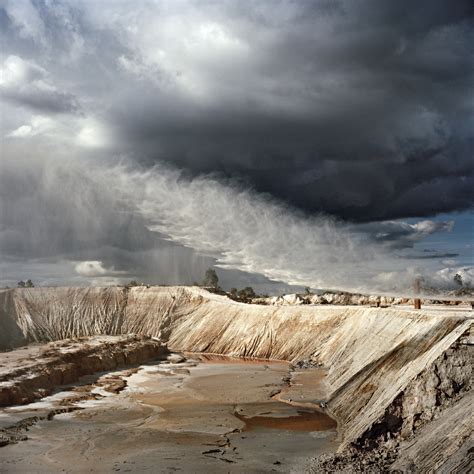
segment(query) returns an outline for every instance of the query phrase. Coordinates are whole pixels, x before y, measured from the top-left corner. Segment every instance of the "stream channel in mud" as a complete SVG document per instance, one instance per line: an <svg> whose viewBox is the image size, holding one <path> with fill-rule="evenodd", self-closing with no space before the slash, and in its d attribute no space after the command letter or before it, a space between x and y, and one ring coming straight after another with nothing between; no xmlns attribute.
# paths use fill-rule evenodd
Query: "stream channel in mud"
<svg viewBox="0 0 474 474"><path fill-rule="evenodd" d="M0 428L29 417L41 415L59 406L74 406L80 409L33 423L25 433L29 439L0 448L0 472L170 472L196 473L227 472L301 472L310 457L337 450L336 423L316 407L325 397L323 369L313 368L293 371L288 385L290 366L287 362L244 359L186 354L186 361L174 356L169 360L140 366L138 371L115 372L112 376L126 381L126 387L118 393L110 393L100 387L98 376L81 379L84 390L77 386L65 388L39 402L0 410ZM82 400L74 400L78 393L82 393Z"/></svg>

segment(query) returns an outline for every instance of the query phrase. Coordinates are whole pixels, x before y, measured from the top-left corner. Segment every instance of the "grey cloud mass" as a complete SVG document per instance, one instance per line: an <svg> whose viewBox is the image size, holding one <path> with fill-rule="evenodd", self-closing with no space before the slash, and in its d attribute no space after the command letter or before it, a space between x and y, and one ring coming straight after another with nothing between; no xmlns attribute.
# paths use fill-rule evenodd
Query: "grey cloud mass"
<svg viewBox="0 0 474 474"><path fill-rule="evenodd" d="M366 242L385 252L412 249L432 235L451 235L452 219L435 220L435 216L474 209L474 49L474 4L463 0L379 1L321 1L149 0L138 1L6 0L0 4L0 89L1 111L0 216L0 257L11 275L13 261L49 265L51 261L62 262L60 272L82 278L166 278L166 268L173 268L167 281L194 280L207 266L221 262L225 252L243 256L239 250L222 248L216 253L202 251L210 238L199 225L193 235L203 235L200 243L186 235L173 238L163 228L153 229L141 203L108 188L90 171L96 167L112 168L125 162L129 170L178 169L181 173L169 192L178 201L193 181L209 180L258 198L294 213L297 223L321 217L335 223L348 234L363 235ZM228 283L250 276L263 285L276 273L282 281L301 284L303 279L282 275L271 259L256 266L239 264L220 272ZM168 214L161 216L173 230L178 227ZM236 245L232 239L219 236L216 241ZM202 216L212 215L212 198L208 206ZM80 262L94 262L89 273ZM147 184L162 182L153 173ZM171 212L172 205L160 207L160 212ZM443 250L433 255L459 253Z"/></svg>
<svg viewBox="0 0 474 474"><path fill-rule="evenodd" d="M272 6L265 2L137 2L132 9L129 2L31 2L28 15L21 16L13 1L3 11L3 21L16 38L13 48L32 54L99 113L124 147L146 163L165 160L196 173L213 172L245 180L258 191L267 192L309 212L328 212L348 220L363 221L427 215L472 207L474 166L472 158L473 17L472 2L429 1L415 2L272 2ZM10 90L6 97L43 110L64 111L73 106L72 94L58 91L37 96L37 91L22 92L19 83L16 91Z"/></svg>
<svg viewBox="0 0 474 474"><path fill-rule="evenodd" d="M385 221L361 225L356 228L360 232L366 232L376 241L394 248L413 248L414 244L433 234L441 232L451 232L454 225L454 221L438 221L424 220L413 224L401 221ZM424 258L428 258L425 254Z"/></svg>
<svg viewBox="0 0 474 474"><path fill-rule="evenodd" d="M49 81L47 72L33 61L26 61L17 56L11 55L6 58L3 64L0 68L1 79L0 80L0 97L17 105L22 107L26 107L39 112L49 113L74 112L77 108L77 101L73 95L65 92L60 91Z"/></svg>
<svg viewBox="0 0 474 474"><path fill-rule="evenodd" d="M310 212L326 212L355 221L420 216L469 208L473 203L472 110L473 56L470 46L473 42L471 9L468 3L450 9L446 2L418 2L414 12L404 1L387 7L387 2L340 3L338 8L329 8L324 4L305 2L301 8L294 4L280 3L264 25L256 24L255 15L242 10L237 13L238 21L227 21L219 33L222 37L209 57L201 58L207 32L198 31L195 38L177 37L170 61L166 33L145 31L137 40L141 46L154 38L165 45L161 55L153 52L145 57L131 56L126 68L142 80L155 85L153 97L143 95L137 100L135 92L113 106L114 124L133 146L139 143L148 161L165 159L196 172L217 172L246 180L259 191L267 192Z"/></svg>

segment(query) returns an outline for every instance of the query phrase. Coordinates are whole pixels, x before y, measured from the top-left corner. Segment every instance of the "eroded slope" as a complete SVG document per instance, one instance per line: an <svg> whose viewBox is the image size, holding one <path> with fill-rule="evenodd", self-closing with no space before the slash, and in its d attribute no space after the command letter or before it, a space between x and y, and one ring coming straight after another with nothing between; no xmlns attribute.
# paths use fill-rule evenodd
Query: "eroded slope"
<svg viewBox="0 0 474 474"><path fill-rule="evenodd" d="M414 311L401 308L374 308L343 306L264 306L239 303L194 287L139 287L130 289L120 288L25 289L0 292L0 324L5 332L0 341L3 348L27 341L45 341L96 334L136 334L159 337L167 341L170 348L176 350L298 361L307 360L327 368L329 389L328 408L339 422L343 439L342 450L366 438L372 429L383 423L388 413L406 391L469 330L472 324L471 312L430 310ZM402 426L408 426L410 415L408 410L402 414Z"/></svg>

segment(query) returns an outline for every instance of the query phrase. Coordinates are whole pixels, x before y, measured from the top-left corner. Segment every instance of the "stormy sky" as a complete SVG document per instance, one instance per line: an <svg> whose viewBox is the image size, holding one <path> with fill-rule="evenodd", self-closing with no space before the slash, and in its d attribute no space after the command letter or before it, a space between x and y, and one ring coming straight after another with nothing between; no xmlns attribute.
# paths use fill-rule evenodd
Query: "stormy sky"
<svg viewBox="0 0 474 474"><path fill-rule="evenodd" d="M321 1L42 0L3 0L0 4L0 285L14 286L19 279L31 278L40 285L102 285L135 279L152 283L190 283L200 280L206 268L215 265L224 287L251 285L268 292L290 290L288 285L385 291L406 291L419 274L429 285L452 287L454 274L461 273L466 284L473 282L474 132L474 8L471 1Z"/></svg>

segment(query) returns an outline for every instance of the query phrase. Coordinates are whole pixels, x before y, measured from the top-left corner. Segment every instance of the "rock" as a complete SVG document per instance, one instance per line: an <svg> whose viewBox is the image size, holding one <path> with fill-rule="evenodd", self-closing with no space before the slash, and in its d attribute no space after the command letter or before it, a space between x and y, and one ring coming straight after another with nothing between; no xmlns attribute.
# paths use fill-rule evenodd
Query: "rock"
<svg viewBox="0 0 474 474"><path fill-rule="evenodd" d="M282 296L283 302L282 304L289 305L298 305L303 304L303 300L296 294L290 294Z"/></svg>
<svg viewBox="0 0 474 474"><path fill-rule="evenodd" d="M181 363L186 361L186 358L181 354L176 353L172 353L166 357L166 360L174 364L176 364Z"/></svg>

